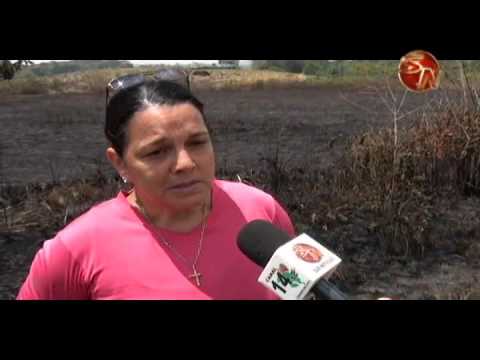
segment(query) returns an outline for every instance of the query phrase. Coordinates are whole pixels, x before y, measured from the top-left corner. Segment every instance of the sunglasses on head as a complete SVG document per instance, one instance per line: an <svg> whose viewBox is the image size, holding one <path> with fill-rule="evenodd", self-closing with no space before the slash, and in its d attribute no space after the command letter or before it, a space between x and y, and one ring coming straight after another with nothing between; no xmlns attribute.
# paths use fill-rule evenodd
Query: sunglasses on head
<svg viewBox="0 0 480 360"><path fill-rule="evenodd" d="M116 78L109 82L106 88L106 105L107 107L111 93L130 88L144 83L148 78L158 81L168 81L180 84L190 90L191 90L191 77L193 73L190 74L183 70L177 69L163 69L154 73L150 73L131 75L127 75Z"/></svg>

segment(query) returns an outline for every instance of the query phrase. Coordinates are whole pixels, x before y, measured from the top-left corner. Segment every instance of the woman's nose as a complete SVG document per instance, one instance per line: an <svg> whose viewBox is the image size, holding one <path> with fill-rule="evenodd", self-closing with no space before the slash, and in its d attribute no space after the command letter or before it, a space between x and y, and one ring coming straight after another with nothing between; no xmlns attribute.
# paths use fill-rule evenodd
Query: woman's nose
<svg viewBox="0 0 480 360"><path fill-rule="evenodd" d="M193 159L187 150L183 149L182 149L178 151L176 160L175 169L174 167L175 172L186 171L192 170L196 165Z"/></svg>

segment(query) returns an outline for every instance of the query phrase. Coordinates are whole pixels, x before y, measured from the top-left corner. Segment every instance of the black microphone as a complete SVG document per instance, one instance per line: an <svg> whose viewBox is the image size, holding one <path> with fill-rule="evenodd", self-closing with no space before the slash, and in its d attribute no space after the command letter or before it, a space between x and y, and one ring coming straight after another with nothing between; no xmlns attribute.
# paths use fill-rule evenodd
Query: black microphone
<svg viewBox="0 0 480 360"><path fill-rule="evenodd" d="M278 248L292 240L290 236L270 223L262 220L255 220L246 225L240 232L237 238L237 244L242 253L255 263L263 268L265 268ZM314 295L314 299L325 300L347 300L350 298L332 284L326 280L321 278L311 288L310 293Z"/></svg>

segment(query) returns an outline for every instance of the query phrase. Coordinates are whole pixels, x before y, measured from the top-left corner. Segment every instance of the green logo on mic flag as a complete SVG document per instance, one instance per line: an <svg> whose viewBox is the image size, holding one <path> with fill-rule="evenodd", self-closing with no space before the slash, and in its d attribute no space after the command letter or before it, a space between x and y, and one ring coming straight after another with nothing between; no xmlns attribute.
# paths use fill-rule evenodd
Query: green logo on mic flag
<svg viewBox="0 0 480 360"><path fill-rule="evenodd" d="M301 279L298 275L298 274L294 269L288 270L288 269L285 265L281 264L278 269L277 276L278 280L283 284L281 285L287 286L288 284L293 288L295 288L301 285L305 285L305 282L301 280Z"/></svg>

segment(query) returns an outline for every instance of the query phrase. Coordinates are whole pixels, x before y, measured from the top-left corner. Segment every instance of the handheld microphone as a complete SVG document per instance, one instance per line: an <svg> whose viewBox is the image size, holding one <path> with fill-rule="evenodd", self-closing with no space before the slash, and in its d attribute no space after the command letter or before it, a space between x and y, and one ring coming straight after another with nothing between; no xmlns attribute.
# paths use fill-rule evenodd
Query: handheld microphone
<svg viewBox="0 0 480 360"><path fill-rule="evenodd" d="M289 300L297 300L308 299L312 294L315 299L328 300L349 300L347 296L327 280L342 260L307 235L303 234L293 239L289 235L268 222L261 220L255 220L244 227L240 232L237 238L237 244L242 253L255 263L264 269L258 281L284 299Z"/></svg>

